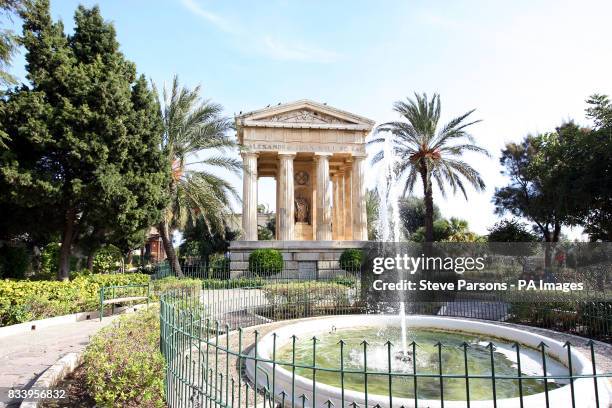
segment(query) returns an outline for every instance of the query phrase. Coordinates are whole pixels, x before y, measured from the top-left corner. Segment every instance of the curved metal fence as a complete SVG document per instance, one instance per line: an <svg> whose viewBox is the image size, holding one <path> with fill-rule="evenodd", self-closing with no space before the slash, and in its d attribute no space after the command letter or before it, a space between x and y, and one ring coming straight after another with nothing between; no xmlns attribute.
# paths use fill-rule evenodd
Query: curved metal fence
<svg viewBox="0 0 612 408"><path fill-rule="evenodd" d="M471 345L446 344L442 341L430 344L411 343L408 347L413 364L398 370L394 361L399 358L398 346L391 341L375 351L365 342L360 350L363 366L356 367L346 364L345 340L339 338L334 364L322 364L317 361L318 339L303 333L278 348L273 332L291 320L331 316L371 315L377 313L396 313L399 304L387 304L382 311L379 301L374 309L359 272L337 268L318 270L316 276L303 277L288 268L272 276L255 272L230 279L212 279L208 265L193 266L202 280L202 291L174 290L161 295L161 349L167 363L165 388L168 407L398 407L402 406L427 407L601 407L607 406L609 396L608 385L612 372L609 356L611 346L592 340L566 341L552 358L549 350L554 344L531 345L529 362L521 352L526 346L518 341L510 346L516 355L514 372L496 370L501 355L512 353L494 341L481 346L477 358ZM468 296L451 302L429 301L405 302L407 314L470 318L479 321L495 321L499 328L518 323L609 340L612 316L609 302L595 299L555 298L545 302L494 296ZM429 349L428 361L436 370L421 373L415 363L425 347ZM522 367L535 362L544 368L542 372L523 373ZM471 373L468 362L479 358L486 369ZM547 373L546 365L556 362L566 368L564 372ZM445 367L446 353L454 354L455 368ZM258 346L265 336L269 347L265 353ZM337 390L337 397L323 398L330 389ZM504 392L508 387L517 391L511 396Z"/></svg>

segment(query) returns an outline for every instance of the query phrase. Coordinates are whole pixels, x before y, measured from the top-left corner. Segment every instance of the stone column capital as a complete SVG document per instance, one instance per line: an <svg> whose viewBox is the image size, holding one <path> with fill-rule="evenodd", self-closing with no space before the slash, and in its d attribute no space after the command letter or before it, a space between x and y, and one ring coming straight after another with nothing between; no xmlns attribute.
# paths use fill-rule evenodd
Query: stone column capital
<svg viewBox="0 0 612 408"><path fill-rule="evenodd" d="M278 157L281 158L291 158L291 159L295 157L296 155L296 153L295 152L291 152L279 151L278 153Z"/></svg>
<svg viewBox="0 0 612 408"><path fill-rule="evenodd" d="M259 156L259 152L247 151L243 151L239 153L243 159L252 158L256 158Z"/></svg>
<svg viewBox="0 0 612 408"><path fill-rule="evenodd" d="M326 152L316 152L314 153L315 159L325 157L331 157L332 155L332 153Z"/></svg>

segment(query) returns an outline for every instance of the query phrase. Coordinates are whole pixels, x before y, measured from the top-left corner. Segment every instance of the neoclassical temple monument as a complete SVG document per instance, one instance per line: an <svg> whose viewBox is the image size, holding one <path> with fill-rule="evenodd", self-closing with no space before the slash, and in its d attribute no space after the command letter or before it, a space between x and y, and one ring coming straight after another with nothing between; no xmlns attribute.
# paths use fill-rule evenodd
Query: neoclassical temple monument
<svg viewBox="0 0 612 408"><path fill-rule="evenodd" d="M372 120L322 104L307 100L292 102L246 113L236 117L237 137L242 148L243 168L243 207L242 218L243 240L233 242L230 248L236 265L246 260L247 253L256 248L273 247L283 251L288 261L334 261L344 248L361 246L367 239L367 224L365 202L365 164L366 159L365 140L375 124ZM257 241L257 212L258 194L257 183L259 177L273 177L276 181L276 241Z"/></svg>

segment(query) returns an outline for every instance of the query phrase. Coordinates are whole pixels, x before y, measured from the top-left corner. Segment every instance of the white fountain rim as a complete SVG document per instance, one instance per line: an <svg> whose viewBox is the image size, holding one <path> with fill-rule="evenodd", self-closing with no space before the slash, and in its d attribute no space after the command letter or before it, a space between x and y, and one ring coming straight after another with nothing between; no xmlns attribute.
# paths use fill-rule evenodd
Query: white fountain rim
<svg viewBox="0 0 612 408"><path fill-rule="evenodd" d="M567 366L567 350L562 342L515 327L470 319L417 315L407 316L407 326L413 328L430 328L477 334L482 334L517 342L535 349L542 341L548 346L547 353ZM401 317L396 315L341 315L293 320L265 335L257 342L257 354L259 359L272 361L272 350L275 336L277 350L291 340L291 337L306 334L310 337L328 330L333 326L337 329L354 328L360 326L370 327L385 326L396 323ZM593 394L593 380L589 378L582 378L574 381L574 391L579 400L575 407L596 407L594 397L590 400L588 395ZM572 348L572 362L574 373L578 375L592 374L590 360L577 350ZM565 406L569 395L569 384L548 392L549 406ZM271 373L274 366L276 380L291 383L293 375L287 370L275 364L259 361L258 369L266 369ZM341 388L323 383L316 382L318 398L322 395L337 399L342 392ZM545 392L523 396L524 406L535 407L546 407ZM598 382L600 389L600 406L609 406L609 390L606 381L602 379ZM378 404L382 407L387 407L388 395L368 394L368 402L373 405ZM308 390L312 389L312 380L295 374L295 388ZM502 408L519 406L520 397L497 399L497 407ZM364 393L352 390L344 389L345 401L363 401ZM408 398L393 397L394 405L409 407L413 406L415 400ZM476 400L470 402L473 408L488 407L492 406L493 400ZM419 400L419 406L440 407L440 400ZM465 407L465 401L445 401L444 406L450 408ZM254 378L254 361L248 358L246 369L250 379Z"/></svg>

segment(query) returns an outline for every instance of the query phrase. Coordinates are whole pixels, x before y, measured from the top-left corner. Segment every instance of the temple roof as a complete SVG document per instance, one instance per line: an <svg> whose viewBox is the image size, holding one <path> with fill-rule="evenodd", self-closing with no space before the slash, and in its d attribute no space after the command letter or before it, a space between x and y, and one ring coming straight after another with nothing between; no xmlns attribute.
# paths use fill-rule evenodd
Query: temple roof
<svg viewBox="0 0 612 408"><path fill-rule="evenodd" d="M240 139L243 127L298 128L329 129L356 130L369 132L375 124L373 120L320 103L309 100L298 100L298 101L272 106L238 115L234 118Z"/></svg>

